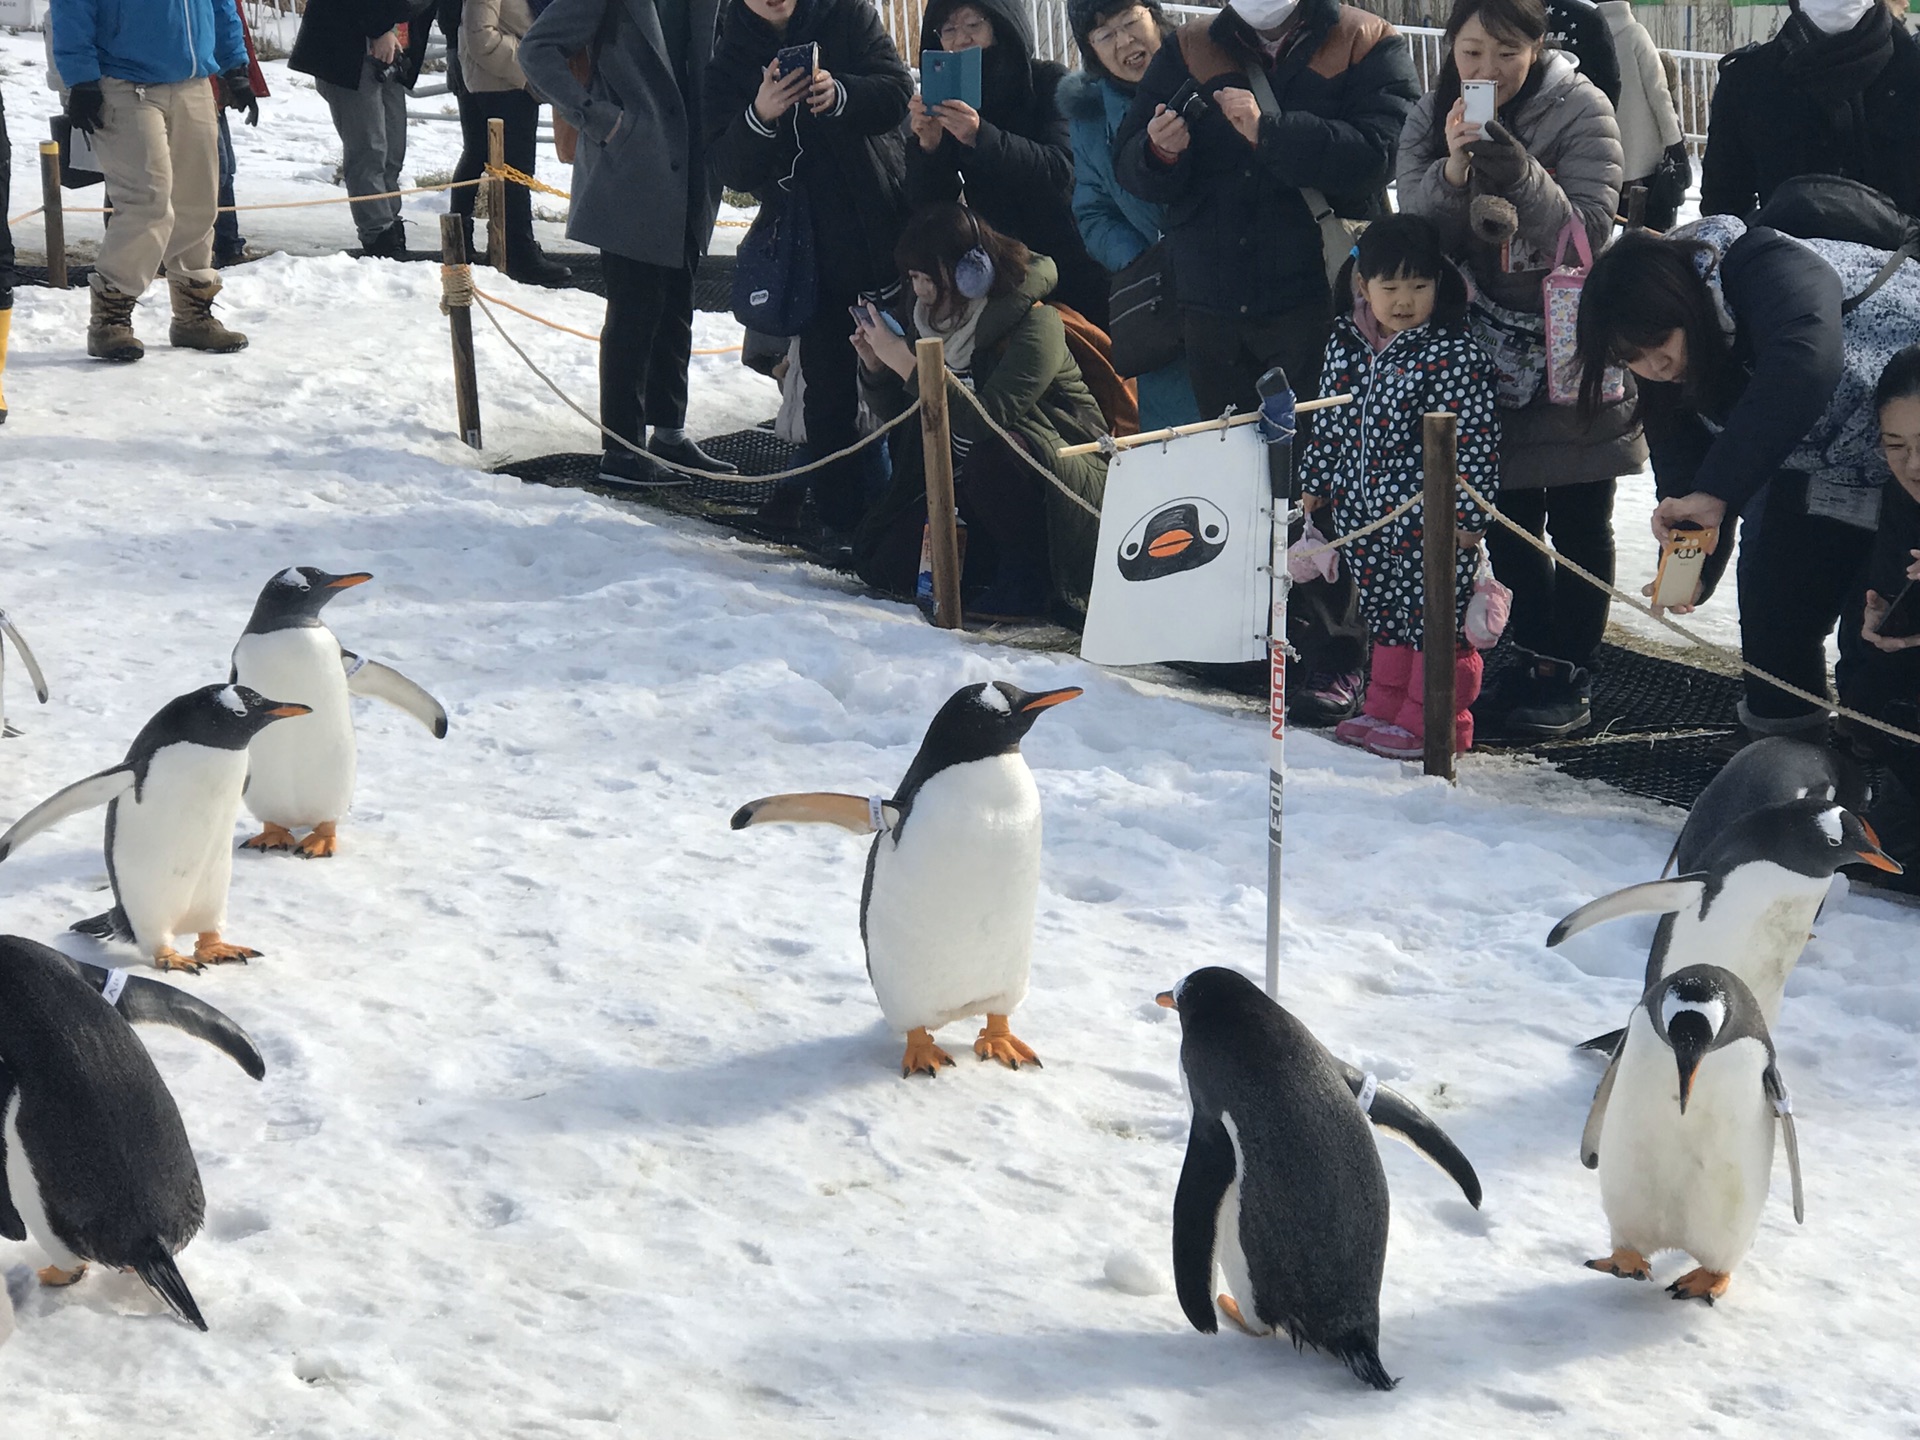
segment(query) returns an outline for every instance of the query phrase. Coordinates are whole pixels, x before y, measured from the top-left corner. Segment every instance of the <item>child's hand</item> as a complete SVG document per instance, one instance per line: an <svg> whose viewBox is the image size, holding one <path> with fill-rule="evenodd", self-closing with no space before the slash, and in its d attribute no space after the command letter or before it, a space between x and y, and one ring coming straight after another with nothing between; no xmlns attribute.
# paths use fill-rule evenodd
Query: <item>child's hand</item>
<svg viewBox="0 0 1920 1440"><path fill-rule="evenodd" d="M1327 506L1331 503L1327 497L1310 494L1303 494L1300 499L1300 504L1303 511L1309 515Z"/></svg>

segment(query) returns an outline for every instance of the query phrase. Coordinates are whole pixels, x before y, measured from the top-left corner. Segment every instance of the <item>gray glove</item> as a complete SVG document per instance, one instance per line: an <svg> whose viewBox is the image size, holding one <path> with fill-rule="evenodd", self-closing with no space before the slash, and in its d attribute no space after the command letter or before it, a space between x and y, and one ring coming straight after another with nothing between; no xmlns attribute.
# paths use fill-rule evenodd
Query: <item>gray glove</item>
<svg viewBox="0 0 1920 1440"><path fill-rule="evenodd" d="M1472 162L1473 177L1478 188L1499 193L1516 188L1527 172L1529 157L1523 145L1497 121L1489 120L1482 125L1482 138L1467 146Z"/></svg>

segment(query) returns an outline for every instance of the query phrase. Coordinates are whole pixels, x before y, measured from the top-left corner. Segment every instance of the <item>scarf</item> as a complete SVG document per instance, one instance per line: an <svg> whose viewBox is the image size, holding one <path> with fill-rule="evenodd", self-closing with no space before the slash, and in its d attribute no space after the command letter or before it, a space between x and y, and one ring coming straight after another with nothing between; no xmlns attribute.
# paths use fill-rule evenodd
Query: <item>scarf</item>
<svg viewBox="0 0 1920 1440"><path fill-rule="evenodd" d="M1781 69L1789 82L1826 110L1829 122L1841 130L1864 128L1863 92L1885 69L1893 57L1892 16L1883 4L1874 4L1858 24L1840 34L1826 34L1806 14L1797 11L1785 21L1776 39L1782 55Z"/></svg>
<svg viewBox="0 0 1920 1440"><path fill-rule="evenodd" d="M970 370L978 324L987 304L986 298L966 302L959 314L943 324L934 319L926 302L916 299L913 314L915 333L926 337L937 336L944 342L946 366L957 376L963 376Z"/></svg>

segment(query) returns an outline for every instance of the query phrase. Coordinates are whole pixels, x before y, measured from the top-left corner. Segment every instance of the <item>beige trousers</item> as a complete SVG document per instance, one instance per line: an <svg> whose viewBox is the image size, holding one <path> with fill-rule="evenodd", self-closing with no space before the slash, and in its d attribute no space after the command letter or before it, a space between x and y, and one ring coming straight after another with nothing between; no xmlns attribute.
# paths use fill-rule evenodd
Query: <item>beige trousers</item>
<svg viewBox="0 0 1920 1440"><path fill-rule="evenodd" d="M108 76L100 81L104 96L103 119L93 137L113 209L96 266L97 275L115 290L134 297L142 294L164 264L169 275L200 283L216 281L212 254L218 190L218 111L210 82L203 77L172 84L141 85Z"/></svg>

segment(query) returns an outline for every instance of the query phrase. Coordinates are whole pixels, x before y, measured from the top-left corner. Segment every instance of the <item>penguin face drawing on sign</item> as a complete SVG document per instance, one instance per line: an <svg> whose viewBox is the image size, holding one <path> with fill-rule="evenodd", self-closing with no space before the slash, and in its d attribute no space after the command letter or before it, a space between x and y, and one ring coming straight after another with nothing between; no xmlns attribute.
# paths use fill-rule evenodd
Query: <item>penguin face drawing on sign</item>
<svg viewBox="0 0 1920 1440"><path fill-rule="evenodd" d="M1228 536L1228 520L1223 510L1202 497L1184 497L1168 503L1135 523L1122 540L1117 559L1119 572L1127 581L1147 581L1196 569L1215 559L1224 550Z"/></svg>

